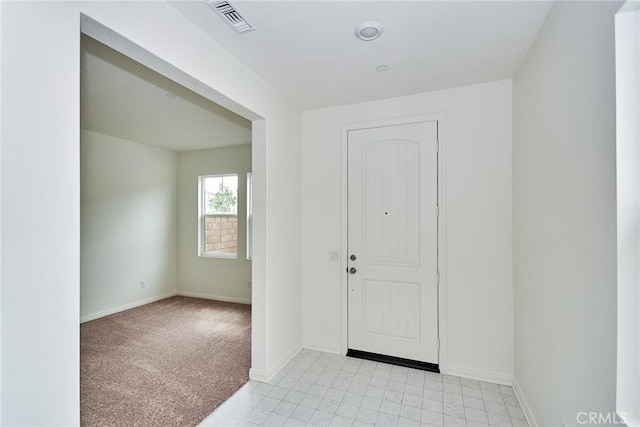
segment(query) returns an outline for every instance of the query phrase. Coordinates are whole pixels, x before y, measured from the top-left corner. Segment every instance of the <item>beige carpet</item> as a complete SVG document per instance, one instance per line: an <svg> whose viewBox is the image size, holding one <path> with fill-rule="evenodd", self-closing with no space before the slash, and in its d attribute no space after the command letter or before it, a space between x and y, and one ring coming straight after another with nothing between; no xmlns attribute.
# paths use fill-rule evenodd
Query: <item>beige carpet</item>
<svg viewBox="0 0 640 427"><path fill-rule="evenodd" d="M86 426L195 426L246 382L250 366L250 306L245 305L182 297L173 297L167 299L89 322L81 324L81 425Z"/></svg>

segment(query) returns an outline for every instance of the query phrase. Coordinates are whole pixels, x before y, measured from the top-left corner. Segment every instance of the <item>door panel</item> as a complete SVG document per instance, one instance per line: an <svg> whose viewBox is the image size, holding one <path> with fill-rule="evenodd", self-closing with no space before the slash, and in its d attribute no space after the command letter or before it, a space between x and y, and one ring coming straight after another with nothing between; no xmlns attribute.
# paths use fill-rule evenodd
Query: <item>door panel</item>
<svg viewBox="0 0 640 427"><path fill-rule="evenodd" d="M376 335L381 337L398 338L414 341L419 340L419 323L412 320L419 316L419 299L420 289L418 283L403 283L385 282L370 280L363 280L364 320L364 332L368 335Z"/></svg>
<svg viewBox="0 0 640 427"><path fill-rule="evenodd" d="M415 265L419 264L419 239L415 230L419 230L419 176L418 172L419 152L419 144L409 141L396 141L392 140L374 144L363 149L362 156L364 175L363 180L364 186L362 215L364 224L363 235L364 262L370 264L394 264ZM399 169L404 173L396 173Z"/></svg>
<svg viewBox="0 0 640 427"><path fill-rule="evenodd" d="M352 131L348 134L348 251L357 258L348 264L356 270L348 278L348 347L352 349L438 364L437 290L437 122L422 122L410 124Z"/></svg>

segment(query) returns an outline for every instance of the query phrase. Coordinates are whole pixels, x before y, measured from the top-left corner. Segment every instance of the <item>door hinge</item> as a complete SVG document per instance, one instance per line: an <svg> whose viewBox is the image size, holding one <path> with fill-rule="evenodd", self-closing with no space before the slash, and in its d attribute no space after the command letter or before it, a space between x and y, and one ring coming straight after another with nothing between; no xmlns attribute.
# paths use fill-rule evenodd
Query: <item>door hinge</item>
<svg viewBox="0 0 640 427"><path fill-rule="evenodd" d="M439 352L440 348L440 340L438 337L437 342L437 349Z"/></svg>
<svg viewBox="0 0 640 427"><path fill-rule="evenodd" d="M439 218L439 207L437 204L436 209L436 218Z"/></svg>
<svg viewBox="0 0 640 427"><path fill-rule="evenodd" d="M439 284L440 282L440 276L439 272L436 272L436 284Z"/></svg>
<svg viewBox="0 0 640 427"><path fill-rule="evenodd" d="M437 141L436 144L436 151L438 154L439 150L439 141Z"/></svg>

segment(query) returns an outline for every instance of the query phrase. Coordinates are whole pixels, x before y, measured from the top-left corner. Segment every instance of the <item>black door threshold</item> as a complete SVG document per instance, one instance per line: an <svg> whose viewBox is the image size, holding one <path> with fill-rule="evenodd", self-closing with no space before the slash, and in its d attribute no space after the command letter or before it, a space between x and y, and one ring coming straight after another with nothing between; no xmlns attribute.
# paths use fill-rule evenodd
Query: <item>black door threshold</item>
<svg viewBox="0 0 640 427"><path fill-rule="evenodd" d="M440 365L436 364L391 356L357 350L348 349L346 356L351 357L368 360L384 363L416 369L439 373L440 373L439 366Z"/></svg>

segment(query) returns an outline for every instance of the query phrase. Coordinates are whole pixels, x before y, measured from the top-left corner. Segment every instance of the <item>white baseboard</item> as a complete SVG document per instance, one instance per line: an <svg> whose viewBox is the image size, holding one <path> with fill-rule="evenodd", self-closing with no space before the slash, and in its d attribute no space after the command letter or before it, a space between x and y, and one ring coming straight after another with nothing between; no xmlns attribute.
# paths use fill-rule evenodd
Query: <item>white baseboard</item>
<svg viewBox="0 0 640 427"><path fill-rule="evenodd" d="M168 293L162 294L133 302L128 304L123 305L84 316L80 317L80 323L82 323L104 317L144 305L171 297L178 294L174 291Z"/></svg>
<svg viewBox="0 0 640 427"><path fill-rule="evenodd" d="M528 423L530 427L537 427L538 425L533 414L529 405L518 383L516 378L514 376L513 381L513 389L524 413Z"/></svg>
<svg viewBox="0 0 640 427"><path fill-rule="evenodd" d="M249 375L250 380L252 380L264 383L268 383L269 381L269 377L266 371L264 370L259 370L254 368L250 368Z"/></svg>
<svg viewBox="0 0 640 427"><path fill-rule="evenodd" d="M236 303L251 305L251 300L249 299L240 298L224 296L217 295L211 294L199 293L183 291L178 291L177 295L181 296L197 298L213 300Z"/></svg>
<svg viewBox="0 0 640 427"><path fill-rule="evenodd" d="M250 379L261 382L266 383L270 382L290 360L298 354L303 347L294 347L277 362L274 366L269 369L265 370L259 370L252 368L250 369L249 374Z"/></svg>
<svg viewBox="0 0 640 427"><path fill-rule="evenodd" d="M446 374L451 375L472 379L493 383L498 384L512 386L513 377L509 375L487 371L464 367L449 364L447 368Z"/></svg>
<svg viewBox="0 0 640 427"><path fill-rule="evenodd" d="M302 347L311 350L325 352L335 354L341 354L341 349L339 344L331 344L313 341L305 341Z"/></svg>

